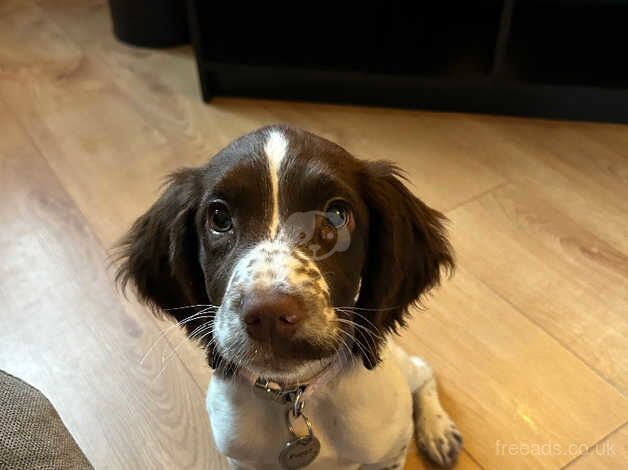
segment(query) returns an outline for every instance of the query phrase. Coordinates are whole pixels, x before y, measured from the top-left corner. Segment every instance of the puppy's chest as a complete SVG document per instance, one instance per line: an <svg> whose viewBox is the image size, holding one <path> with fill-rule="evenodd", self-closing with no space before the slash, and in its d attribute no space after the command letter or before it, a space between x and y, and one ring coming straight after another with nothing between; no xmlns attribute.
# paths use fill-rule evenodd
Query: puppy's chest
<svg viewBox="0 0 628 470"><path fill-rule="evenodd" d="M412 413L410 393L405 383L394 380L381 389L371 387L359 380L343 380L341 385L332 388L317 390L317 394L306 402L304 413L311 421L314 434L321 444L320 453L312 468L354 468L350 465L382 460L393 453L399 453L407 443L412 429L411 418ZM287 407L259 397L246 386L215 380L210 386L207 402L215 441L220 451L229 457L242 461L272 464L278 463L279 455L289 441L294 439L286 423Z"/></svg>

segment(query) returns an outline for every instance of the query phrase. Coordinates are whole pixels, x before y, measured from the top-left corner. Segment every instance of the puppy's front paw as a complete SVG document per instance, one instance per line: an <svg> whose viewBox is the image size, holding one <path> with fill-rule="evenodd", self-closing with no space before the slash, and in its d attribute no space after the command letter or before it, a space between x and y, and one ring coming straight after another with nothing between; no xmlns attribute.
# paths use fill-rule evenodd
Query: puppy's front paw
<svg viewBox="0 0 628 470"><path fill-rule="evenodd" d="M454 423L444 411L436 413L425 412L417 418L417 445L434 462L441 466L450 466L455 462L462 447L462 436Z"/></svg>

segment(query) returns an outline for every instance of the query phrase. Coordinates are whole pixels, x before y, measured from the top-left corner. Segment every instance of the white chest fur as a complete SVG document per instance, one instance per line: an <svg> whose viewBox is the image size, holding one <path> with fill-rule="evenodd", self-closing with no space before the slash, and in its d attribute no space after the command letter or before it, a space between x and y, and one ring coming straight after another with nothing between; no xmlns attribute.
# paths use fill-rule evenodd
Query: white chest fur
<svg viewBox="0 0 628 470"><path fill-rule="evenodd" d="M383 462L403 454L412 433L412 396L407 381L395 360L388 355L375 370L368 371L359 363L349 366L332 381L318 388L314 396L310 397L306 403L304 412L311 420L315 434L321 442L321 453L309 469L346 469L357 468L363 464ZM210 418L214 439L219 451L242 464L243 468L279 468L278 455L291 436L286 425L286 407L257 396L250 385L238 380L227 380L214 376L210 384L207 397L207 408Z"/></svg>

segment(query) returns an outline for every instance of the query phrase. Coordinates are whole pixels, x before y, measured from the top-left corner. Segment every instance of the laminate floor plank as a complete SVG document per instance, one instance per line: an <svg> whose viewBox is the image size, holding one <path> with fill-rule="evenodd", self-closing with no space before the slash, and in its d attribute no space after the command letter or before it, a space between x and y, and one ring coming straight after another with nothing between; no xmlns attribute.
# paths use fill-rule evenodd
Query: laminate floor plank
<svg viewBox="0 0 628 470"><path fill-rule="evenodd" d="M179 167L201 164L234 138L257 127L276 122L288 122L318 132L363 158L394 160L407 171L412 190L429 204L447 213L460 269L425 301L426 311L417 311L400 341L409 351L427 358L438 375L444 403L466 437L458 468L620 468L623 456L572 455L570 445L588 448L608 442L625 449L625 428L620 427L628 418L628 128L624 126L219 97L208 104L201 102L193 54L189 46L157 51L126 46L114 39L106 0L10 0L0 6L0 260L0 366L40 387L51 399L90 459L100 468L220 468L225 463L214 451L204 407L204 393L211 375L202 351L166 320L156 319L130 296L128 302L115 291L107 257L110 248L157 197L163 176ZM525 446L556 444L559 451L532 455ZM406 469L432 468L423 459L411 454Z"/></svg>
<svg viewBox="0 0 628 470"><path fill-rule="evenodd" d="M50 168L2 102L0 103L0 260L0 367L40 388L50 399L88 457L97 468L200 468L214 461L219 469L222 463L213 450L202 394L184 366L177 360L172 361L160 376L161 362L153 356L140 363L150 337L155 336L156 324L146 316L132 316L119 301L106 270L106 254L80 212L68 196ZM156 347L161 354L166 354L167 342Z"/></svg>

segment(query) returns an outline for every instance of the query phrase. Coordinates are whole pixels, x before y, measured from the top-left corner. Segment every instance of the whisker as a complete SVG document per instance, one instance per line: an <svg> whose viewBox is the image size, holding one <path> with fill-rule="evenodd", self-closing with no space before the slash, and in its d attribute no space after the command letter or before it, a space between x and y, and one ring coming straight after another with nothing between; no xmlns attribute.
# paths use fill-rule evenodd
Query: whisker
<svg viewBox="0 0 628 470"><path fill-rule="evenodd" d="M355 311L339 309L339 311L340 311L344 313L350 313L364 320L372 326L374 330L378 331L379 329L370 319L363 314L360 313Z"/></svg>
<svg viewBox="0 0 628 470"><path fill-rule="evenodd" d="M157 345L159 341L165 337L173 328L180 327L191 321L198 319L205 318L211 318L211 315L203 315L209 312L205 309L187 317L163 330L156 340L152 344L147 351L140 361L140 365L142 365L148 356L154 349Z"/></svg>
<svg viewBox="0 0 628 470"><path fill-rule="evenodd" d="M351 306L334 306L333 308L347 309L351 310L372 311L387 311L402 308L402 306L397 306L378 308L366 308Z"/></svg>
<svg viewBox="0 0 628 470"><path fill-rule="evenodd" d="M164 309L162 310L169 311L194 308L201 307L210 307L219 308L219 306L211 304L196 304L192 305L189 305Z"/></svg>
<svg viewBox="0 0 628 470"><path fill-rule="evenodd" d="M359 339L347 332L343 330L338 330L342 333L346 334L352 341L352 343L356 344L358 347L362 352L366 358L370 358L370 355L367 353L366 348L367 347L363 346Z"/></svg>
<svg viewBox="0 0 628 470"><path fill-rule="evenodd" d="M368 334L366 338L370 339L373 347L376 348L377 346L377 340L383 341L384 337L380 335L375 333L364 326L350 320L344 319L337 319L335 320L341 323L350 325L355 328L358 328Z"/></svg>
<svg viewBox="0 0 628 470"><path fill-rule="evenodd" d="M355 328L358 328L365 331L367 333L375 336L376 338L381 339L381 337L376 334L363 325L361 325L355 321L343 318L336 318L335 321L340 323L349 325Z"/></svg>
<svg viewBox="0 0 628 470"><path fill-rule="evenodd" d="M162 367L156 377L153 379L153 383L161 376L174 357L177 351L188 339L187 336L177 344L177 345L170 353L162 364ZM211 328L213 325L213 321L209 321L197 327L189 336L192 338L197 334L201 332L205 329L210 329L203 337L212 332Z"/></svg>
<svg viewBox="0 0 628 470"><path fill-rule="evenodd" d="M208 320L210 321L205 322L198 326L191 332L188 334L189 339L196 339L195 336L200 333L207 329L211 328L214 322L213 320Z"/></svg>
<svg viewBox="0 0 628 470"><path fill-rule="evenodd" d="M342 336L338 336L336 339L340 342L338 351L341 356L341 358L343 362L348 363L350 359L350 356L351 352L346 342Z"/></svg>
<svg viewBox="0 0 628 470"><path fill-rule="evenodd" d="M365 326L358 323L352 320L349 320L345 318L336 318L336 321L348 325L358 328L363 331L369 335L373 338L383 341L384 337L377 332L370 330Z"/></svg>

